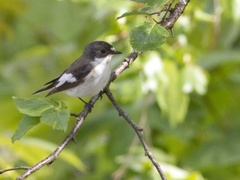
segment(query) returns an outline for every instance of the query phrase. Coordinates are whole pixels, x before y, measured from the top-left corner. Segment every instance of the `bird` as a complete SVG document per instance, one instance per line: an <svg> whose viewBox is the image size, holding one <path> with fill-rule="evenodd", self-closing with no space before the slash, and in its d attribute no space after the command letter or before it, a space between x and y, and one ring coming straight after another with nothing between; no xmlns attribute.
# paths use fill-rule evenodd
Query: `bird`
<svg viewBox="0 0 240 180"><path fill-rule="evenodd" d="M64 71L56 78L44 84L44 87L34 92L33 95L35 95L49 90L49 91L46 97L58 92L64 92L70 96L77 97L81 100L86 104L88 104L81 98L87 97L91 97L96 95L104 89L110 78L111 72L111 64L112 56L117 54L121 54L121 51L116 51L114 47L108 43L104 41L95 41L85 46L85 47L81 56L77 59Z"/></svg>

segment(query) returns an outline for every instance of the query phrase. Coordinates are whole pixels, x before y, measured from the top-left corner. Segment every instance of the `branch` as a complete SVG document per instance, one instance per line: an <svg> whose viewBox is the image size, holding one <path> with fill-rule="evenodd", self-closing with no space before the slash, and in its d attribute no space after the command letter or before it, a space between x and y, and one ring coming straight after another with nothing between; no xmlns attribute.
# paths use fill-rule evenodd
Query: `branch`
<svg viewBox="0 0 240 180"><path fill-rule="evenodd" d="M112 73L109 81L106 87L109 87L110 83L114 81L125 69L129 68L130 64L134 63L132 62L143 52L140 52L132 51L122 62Z"/></svg>
<svg viewBox="0 0 240 180"><path fill-rule="evenodd" d="M149 149L143 138L142 132L142 128L138 127L130 118L120 107L116 102L109 90L110 83L114 81L124 70L128 68L130 64L132 64L135 59L142 53L140 52L132 51L122 62L114 71L111 75L109 82L106 87L106 93L108 97L111 101L119 113L132 127L136 133L145 151L145 153L151 161L157 170L163 180L167 180L166 179L159 165ZM26 167L22 166L4 170L0 171L2 173L13 170L23 169L27 169L25 172L17 177L17 180L22 180L26 178L36 171L42 168L43 166L48 165L55 161L60 154L67 145L72 141L76 142L75 137L83 122L91 111L91 107L86 105L79 115L72 114L73 116L77 116L76 119L77 120L74 126L71 131L58 147L57 146L56 150L44 159L31 167ZM172 29L175 23L180 16L183 12L189 1L190 0L179 0L175 7L169 10L169 16L163 19L159 24L167 29ZM100 92L99 94L91 98L89 105L93 106L103 93L104 92Z"/></svg>
<svg viewBox="0 0 240 180"><path fill-rule="evenodd" d="M190 1L191 0L179 0L172 9L172 7L170 7L174 4L172 3L176 0L172 0L168 5L168 7L161 10L157 12L152 13L150 14L151 16L156 14L159 15L164 11L166 12L161 21L156 21L152 16L152 18L155 22L155 23L159 24L166 29L169 29L173 38L173 30L172 32L173 27L178 19L183 13L186 7Z"/></svg>
<svg viewBox="0 0 240 180"><path fill-rule="evenodd" d="M0 174L4 173L8 171L19 170L27 170L31 167L25 166L19 166L17 167L10 168L8 169L0 170Z"/></svg>
<svg viewBox="0 0 240 180"><path fill-rule="evenodd" d="M178 3L176 3L175 7L171 9L169 9L169 13L170 13L168 17L164 18L163 19L160 23L161 25L162 26L166 28L166 29L170 29L170 31L173 27L175 23L182 14L184 12L185 8L188 4L190 0L179 0Z"/></svg>
<svg viewBox="0 0 240 180"><path fill-rule="evenodd" d="M17 177L17 180L22 180L26 178L33 173L41 168L46 165L48 165L55 161L60 154L67 145L72 141L76 142L75 137L76 135L83 122L87 116L91 111L91 107L92 106L93 106L103 93L101 91L99 94L91 98L90 102L87 104L91 105L91 106L85 106L81 113L77 116L76 120L77 120L74 126L71 131L68 135L63 141L56 149L56 150L47 157L26 170L24 173ZM107 86L108 87L112 81L113 82L117 77L117 76L121 74L124 70L128 68L131 63L137 58L140 53L141 52L137 52L133 51L125 58L119 66L115 69L111 75L111 77ZM75 114L71 114L74 115L75 117Z"/></svg>
<svg viewBox="0 0 240 180"><path fill-rule="evenodd" d="M137 126L133 121L123 110L117 103L109 89L110 88L106 88L105 91L105 92L109 99L112 103L118 112L120 116L121 116L129 123L136 133L144 149L145 153L146 156L150 159L152 163L155 167L161 177L162 180L166 180L166 178L160 166L151 152L143 138L142 131L143 129Z"/></svg>
<svg viewBox="0 0 240 180"><path fill-rule="evenodd" d="M16 180L22 180L26 178L33 173L41 168L46 165L48 165L55 161L59 155L71 140L72 141L76 142L75 137L84 120L87 116L90 111L91 111L91 107L89 106L85 106L81 113L78 115L77 120L74 126L69 134L64 140L57 148L56 150L47 157L41 161L37 163L22 174L16 178L18 179ZM90 102L89 103L93 105L97 100L99 97L100 96L96 96L92 97Z"/></svg>
<svg viewBox="0 0 240 180"><path fill-rule="evenodd" d="M124 164L123 162L118 169L114 172L113 172L112 176L112 180L119 180L123 179L123 177L127 169L130 165L133 160L134 154L134 153L136 150L138 143L139 145L138 136L134 136L134 137L130 145L127 153L123 160ZM149 136L149 128L146 128L146 124L148 120L147 116L148 112L148 106L147 99L148 95L145 100L142 101L147 102L142 105L141 110L141 114L140 119L138 123L140 127L144 127L144 135L146 139L146 135ZM150 141L150 140L148 137L148 145Z"/></svg>

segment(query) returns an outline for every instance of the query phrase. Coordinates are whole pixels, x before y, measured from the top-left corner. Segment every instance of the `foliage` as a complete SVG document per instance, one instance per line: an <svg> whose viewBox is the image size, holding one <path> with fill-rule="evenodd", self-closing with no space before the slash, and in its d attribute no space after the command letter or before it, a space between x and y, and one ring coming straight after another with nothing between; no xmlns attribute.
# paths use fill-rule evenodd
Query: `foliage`
<svg viewBox="0 0 240 180"><path fill-rule="evenodd" d="M50 100L31 98L26 99L22 98L13 97L14 100L17 108L23 115L23 116L18 126L18 128L14 134L12 138L13 142L20 139L23 135L33 127L39 123L44 123L53 127L53 129L63 130L66 131L68 122L70 115L70 113L65 104L62 102Z"/></svg>
<svg viewBox="0 0 240 180"><path fill-rule="evenodd" d="M168 37L168 31L164 28L160 26L155 23L146 23L133 29L132 30L130 36L130 41L131 45L135 50L140 51L145 51L152 50L156 49L166 41L166 37Z"/></svg>
<svg viewBox="0 0 240 180"><path fill-rule="evenodd" d="M119 77L110 87L119 104L129 113L131 117L143 126L146 139L169 179L239 179L239 131L240 103L239 59L240 38L239 24L238 1L206 1L191 1L174 27L174 38L162 34L159 26L154 25L155 30L150 33L163 35L159 44L151 46L156 50L142 48L140 41L131 44L135 49L145 51L124 74ZM76 99L68 97L60 93L48 98L31 98L30 94L40 87L43 83L59 74L81 54L83 46L90 42L98 39L108 41L125 54L112 62L114 68L131 50L130 44L135 34L138 41L142 29L148 29L148 25L154 24L153 19L144 17L162 8L164 1L121 1L117 0L109 1L87 1L83 0L71 1L32 1L10 0L0 4L1 17L0 22L0 101L1 124L0 129L0 165L1 169L22 165L32 165L45 157L61 142L70 128L61 126L66 132L50 128L43 123L39 124L44 111L52 116L53 110L59 109L67 114L71 112L79 112L82 108L82 104ZM60 159L49 166L32 175L32 178L61 179L111 179L113 175L122 165L127 163L127 167L122 175L122 179L159 179L154 169L144 155L141 146L137 144L133 145L134 134L128 125L122 121L104 96L102 100L97 102L91 114L84 123L77 137L77 143L71 145L60 155ZM21 101L38 99L45 102L42 108L30 109L17 107L24 114L23 121L18 122L21 117L11 97L26 97L17 99ZM15 179L20 172L10 172L0 175L0 179ZM11 144L11 138L15 133L19 134L13 140L19 139L27 130L28 132L21 140ZM67 127L72 127L75 120L70 118ZM17 124L23 125L24 130L16 131ZM57 121L52 122L47 119L42 118L42 122L55 124ZM55 104L59 99L67 105ZM156 14L153 18L159 22L160 17ZM82 161L87 168L85 172ZM30 118L29 113L35 117ZM57 169L58 173L53 172Z"/></svg>

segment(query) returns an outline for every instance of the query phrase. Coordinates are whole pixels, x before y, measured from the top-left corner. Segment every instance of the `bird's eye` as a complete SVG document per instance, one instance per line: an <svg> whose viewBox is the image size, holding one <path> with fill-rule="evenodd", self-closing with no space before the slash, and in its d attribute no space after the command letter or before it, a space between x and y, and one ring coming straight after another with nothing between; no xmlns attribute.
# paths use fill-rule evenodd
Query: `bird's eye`
<svg viewBox="0 0 240 180"><path fill-rule="evenodd" d="M101 49L100 51L103 55L104 53L105 55L106 51L105 49Z"/></svg>

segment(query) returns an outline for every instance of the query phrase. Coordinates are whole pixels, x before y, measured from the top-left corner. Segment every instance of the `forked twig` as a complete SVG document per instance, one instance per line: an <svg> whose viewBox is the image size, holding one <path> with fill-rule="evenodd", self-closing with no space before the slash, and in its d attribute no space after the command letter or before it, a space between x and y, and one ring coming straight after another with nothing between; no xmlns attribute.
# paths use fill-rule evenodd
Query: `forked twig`
<svg viewBox="0 0 240 180"><path fill-rule="evenodd" d="M81 113L77 116L77 120L74 126L71 131L68 135L56 149L56 150L47 157L34 165L26 170L24 173L17 177L17 180L22 180L26 178L36 171L43 167L43 166L48 165L55 161L59 155L68 144L72 141L76 141L75 137L83 122L91 110L90 106L85 106ZM126 69L127 69L132 62L137 58L140 53L141 52L136 52L134 51L130 53L114 71L111 75L110 81L109 82L107 86L108 87L112 81L114 81L117 77L119 75ZM88 104L92 105L92 107L101 96L103 92L100 92L99 94L91 98L90 102ZM76 116L76 113L71 115Z"/></svg>
<svg viewBox="0 0 240 180"><path fill-rule="evenodd" d="M146 143L143 138L142 132L142 128L138 127L130 118L121 108L117 103L108 88L111 82L113 82L124 70L128 68L130 64L132 64L135 59L142 53L140 52L133 51L124 59L120 65L116 68L112 74L108 84L107 84L105 92L112 103L122 117L129 123L136 133L145 151L146 156L149 158L157 170L163 180L167 180L166 179L163 172L160 166L150 151ZM17 180L22 180L26 178L35 172L43 167L43 166L48 165L55 161L60 154L68 144L72 141L76 141L75 137L83 122L92 109L89 106L85 106L80 115L72 114L71 115L76 117L77 121L71 131L58 147L48 156L44 159L37 163L31 167L21 166L13 168L2 170L1 169L0 174L9 171L22 169L27 171L17 177ZM183 12L189 1L190 0L179 0L175 7L170 9L168 17L164 18L162 21L158 22L159 24L167 29L172 29L175 23L180 16ZM91 98L89 104L93 106L96 102L101 96L103 92L100 92L99 94Z"/></svg>
<svg viewBox="0 0 240 180"><path fill-rule="evenodd" d="M112 103L118 112L120 116L122 116L131 126L134 130L138 137L144 149L145 153L146 156L150 159L152 163L155 167L161 177L162 180L166 180L166 178L159 164L154 157L145 141L142 133L143 129L137 126L134 122L126 113L117 103L109 89L110 88L106 88L105 91L105 92L109 99Z"/></svg>

